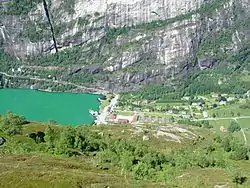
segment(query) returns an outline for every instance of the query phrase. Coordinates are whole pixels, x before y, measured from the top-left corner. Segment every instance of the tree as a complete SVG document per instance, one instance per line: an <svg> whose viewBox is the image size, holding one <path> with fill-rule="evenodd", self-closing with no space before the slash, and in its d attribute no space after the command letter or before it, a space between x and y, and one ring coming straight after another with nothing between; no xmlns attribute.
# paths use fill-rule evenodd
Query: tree
<svg viewBox="0 0 250 188"><path fill-rule="evenodd" d="M133 174L135 178L140 179L144 179L149 175L150 167L148 164L141 162L140 162L135 166L134 166L133 170Z"/></svg>
<svg viewBox="0 0 250 188"><path fill-rule="evenodd" d="M8 114L1 117L0 120L0 129L5 132L6 132L10 135L20 134L22 129L22 126L28 122L23 116L19 116L12 113L8 113Z"/></svg>
<svg viewBox="0 0 250 188"><path fill-rule="evenodd" d="M36 135L36 142L39 143L45 142L44 137L45 137L45 133L40 131L38 131Z"/></svg>
<svg viewBox="0 0 250 188"><path fill-rule="evenodd" d="M224 138L222 142L222 146L224 150L224 151L229 152L231 151L231 146L230 141L228 137L227 137L225 138Z"/></svg>
<svg viewBox="0 0 250 188"><path fill-rule="evenodd" d="M213 104L212 106L213 108L217 108L218 105L217 104Z"/></svg>
<svg viewBox="0 0 250 188"><path fill-rule="evenodd" d="M57 134L55 130L51 128L51 127L49 124L45 130L45 134L44 139L48 148L48 150L53 150L55 147L55 143L57 138Z"/></svg>
<svg viewBox="0 0 250 188"><path fill-rule="evenodd" d="M133 152L125 151L121 154L119 164L121 168L121 174L125 175L125 177L127 173L129 170L130 172L133 166L133 163L134 157L132 153Z"/></svg>
<svg viewBox="0 0 250 188"><path fill-rule="evenodd" d="M209 121L202 121L202 124L204 128L208 128L209 129L213 128L213 125L210 124Z"/></svg>
<svg viewBox="0 0 250 188"><path fill-rule="evenodd" d="M232 121L227 130L229 130L227 131L231 133L240 131L241 129L240 124L239 126L238 122L234 121Z"/></svg>
<svg viewBox="0 0 250 188"><path fill-rule="evenodd" d="M200 166L202 168L206 168L210 166L210 163L208 159L207 155L202 155L198 157L198 166Z"/></svg>
<svg viewBox="0 0 250 188"><path fill-rule="evenodd" d="M70 150L74 149L75 144L76 130L70 127L68 128L66 128L61 132L59 142L57 144L57 148L59 152L59 153L64 154L70 154Z"/></svg>
<svg viewBox="0 0 250 188"><path fill-rule="evenodd" d="M37 142L35 143L40 143L45 142L44 138L45 134L44 132L39 131L36 133L30 133L29 136L31 138L35 141Z"/></svg>
<svg viewBox="0 0 250 188"><path fill-rule="evenodd" d="M170 123L173 123L175 120L173 116L171 116L169 120Z"/></svg>
<svg viewBox="0 0 250 188"><path fill-rule="evenodd" d="M231 111L231 116L234 117L234 115L235 115L233 111Z"/></svg>

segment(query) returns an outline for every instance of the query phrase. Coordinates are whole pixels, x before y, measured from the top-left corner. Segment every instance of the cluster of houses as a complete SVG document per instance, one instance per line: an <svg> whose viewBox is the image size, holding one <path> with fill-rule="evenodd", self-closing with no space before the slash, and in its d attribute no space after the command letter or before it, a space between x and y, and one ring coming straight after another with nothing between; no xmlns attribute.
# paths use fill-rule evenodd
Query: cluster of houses
<svg viewBox="0 0 250 188"><path fill-rule="evenodd" d="M11 69L12 73L17 72L21 73L22 71L22 67L19 67L19 69L18 67L16 71L14 68Z"/></svg>
<svg viewBox="0 0 250 188"><path fill-rule="evenodd" d="M109 122L116 123L128 123L132 124L143 123L169 123L170 121L170 119L166 117L152 116L148 115L144 115L140 116L136 114L132 115L133 116L118 115L114 114L110 114L107 118L108 123Z"/></svg>
<svg viewBox="0 0 250 188"><path fill-rule="evenodd" d="M170 119L166 117L152 116L144 116L141 118L141 122L144 123L169 123L170 121Z"/></svg>
<svg viewBox="0 0 250 188"><path fill-rule="evenodd" d="M150 114L146 115L146 112L151 112L152 109L148 108L144 109L138 107L134 108L134 112L142 112L143 115L138 116L138 115L129 116L117 115L112 114L109 116L107 121L111 122L124 123L160 123L169 123L171 118L184 119L190 119L196 117L210 118L207 110L215 108L218 106L224 106L232 103L237 101L241 102L241 100L248 100L244 98L238 98L237 96L233 96L228 94L221 94L211 93L208 98L201 96L190 97L188 96L183 97L182 100L187 102L190 104L186 106L184 102L180 105L169 105L164 111L164 106L159 106L159 110L157 104L153 110L163 112L172 118L162 117L153 116L149 115ZM250 89L246 94L246 96L250 97Z"/></svg>
<svg viewBox="0 0 250 188"><path fill-rule="evenodd" d="M136 115L128 116L123 115L109 114L111 115L107 116L107 120L108 122L119 123L137 123L139 119L139 116L135 114Z"/></svg>

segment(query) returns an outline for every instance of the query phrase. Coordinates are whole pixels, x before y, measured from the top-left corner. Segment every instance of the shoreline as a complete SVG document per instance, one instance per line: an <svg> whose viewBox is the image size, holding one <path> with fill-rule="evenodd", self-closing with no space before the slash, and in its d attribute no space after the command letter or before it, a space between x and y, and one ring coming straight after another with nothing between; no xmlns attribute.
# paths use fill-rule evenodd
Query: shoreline
<svg viewBox="0 0 250 188"><path fill-rule="evenodd" d="M85 91L81 92L71 91L57 91L46 89L33 88L17 87L0 87L0 91L2 89L13 89L28 90L38 91L42 92L53 93L64 93L79 94L85 94L100 95L106 96L108 92L107 91L102 93L98 92L91 92Z"/></svg>
<svg viewBox="0 0 250 188"><path fill-rule="evenodd" d="M60 94L81 95L86 95L84 96L91 95L95 98L97 98L92 102L97 104L97 108L94 110L98 113L97 116L100 112L101 114L102 109L101 107L102 103L106 100L102 100L102 99L107 96L105 94L101 94L86 92L79 92L61 91L54 91L43 89L38 89L24 88L20 88L10 87L12 88L6 87L1 87L0 90L2 89L2 91L7 90L8 92L12 92L15 93L15 91L22 91L22 89L25 93L25 91L30 92L38 92L43 93ZM92 121L85 125L91 125L89 126L95 125L95 121L97 120L96 116L92 114L89 113L91 116ZM43 121L38 121L42 123L47 123L47 121L41 122ZM79 126L83 123L79 123L79 125L77 126ZM84 100L82 104L84 105ZM35 120L30 120L33 121ZM22 115L21 113L20 115ZM64 125L66 125L65 123ZM70 125L69 123L68 125Z"/></svg>
<svg viewBox="0 0 250 188"><path fill-rule="evenodd" d="M106 119L109 114L110 116L110 114L115 108L118 102L119 96L119 94L114 94L114 97L110 100L109 104L104 107L104 108L99 110L98 114L95 116L93 116L97 119L95 121L95 125L106 124L107 124L107 123ZM109 100L108 97L107 100Z"/></svg>
<svg viewBox="0 0 250 188"><path fill-rule="evenodd" d="M80 85L70 82L59 80L53 80L45 78L30 77L26 76L11 75L5 72L1 72L0 70L0 75L6 76L7 77L18 78L28 80L34 80L38 82L48 82L58 84L67 85L71 85L77 87L74 89L78 90L77 89L83 90L85 92L78 92L81 93L100 94L104 94L104 95L109 93L110 92L103 89L93 88ZM32 86L28 86L30 90L31 88L35 85L30 85ZM43 90L47 90L48 89L43 89ZM38 88L36 89L42 90ZM51 92L53 91L49 91L47 92ZM73 91L70 92L73 93ZM7 87L2 87L5 88ZM17 87L20 88L22 87ZM28 89L27 86L26 88ZM4 77L3 78L4 80Z"/></svg>

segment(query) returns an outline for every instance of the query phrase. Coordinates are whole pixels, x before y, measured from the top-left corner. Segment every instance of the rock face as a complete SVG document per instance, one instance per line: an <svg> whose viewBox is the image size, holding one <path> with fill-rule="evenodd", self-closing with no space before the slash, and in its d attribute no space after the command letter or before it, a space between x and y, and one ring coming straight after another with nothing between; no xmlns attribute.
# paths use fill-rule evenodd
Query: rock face
<svg viewBox="0 0 250 188"><path fill-rule="evenodd" d="M6 142L5 138L1 137L0 138L0 147L2 145Z"/></svg>
<svg viewBox="0 0 250 188"><path fill-rule="evenodd" d="M21 59L33 58L40 55L55 54L55 42L60 53L68 53L70 57L73 50L80 55L65 62L57 65L64 68L57 77L75 82L75 76L81 82L86 82L86 76L91 77L91 83L83 83L86 85L90 84L106 90L117 91L134 89L143 84L166 82L193 69L211 68L218 62L221 53L226 54L234 53L250 40L250 4L249 0L87 0L48 0L45 8L43 1L37 0L30 4L30 10L20 12L10 7L11 0L0 0L0 6L3 11L0 14L0 46L4 52ZM46 66L39 63L28 61L20 65L28 65L29 69L25 70L27 74L34 71L29 65ZM55 64L46 62L47 67Z"/></svg>
<svg viewBox="0 0 250 188"><path fill-rule="evenodd" d="M201 70L209 68L212 68L215 64L217 61L218 60L214 57L210 57L208 58L203 59L199 60L198 59L198 63Z"/></svg>

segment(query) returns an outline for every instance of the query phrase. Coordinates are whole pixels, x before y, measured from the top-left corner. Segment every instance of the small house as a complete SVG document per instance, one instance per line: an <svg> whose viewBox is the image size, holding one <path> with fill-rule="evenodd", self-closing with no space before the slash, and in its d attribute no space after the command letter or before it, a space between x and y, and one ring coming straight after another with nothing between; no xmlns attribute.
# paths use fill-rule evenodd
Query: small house
<svg viewBox="0 0 250 188"><path fill-rule="evenodd" d="M191 118L191 115L182 115L182 118L188 119Z"/></svg>
<svg viewBox="0 0 250 188"><path fill-rule="evenodd" d="M218 98L218 94L214 94L214 92L211 96L213 97L211 98Z"/></svg>
<svg viewBox="0 0 250 188"><path fill-rule="evenodd" d="M246 93L247 97L250 97L250 91L249 89Z"/></svg>
<svg viewBox="0 0 250 188"><path fill-rule="evenodd" d="M132 122L137 122L139 120L139 116L138 115L134 115Z"/></svg>
<svg viewBox="0 0 250 188"><path fill-rule="evenodd" d="M201 110L203 108L200 106L196 106L197 111L198 110Z"/></svg>
<svg viewBox="0 0 250 188"><path fill-rule="evenodd" d="M207 111L203 111L203 116L204 118L208 118L208 112Z"/></svg>
<svg viewBox="0 0 250 188"><path fill-rule="evenodd" d="M228 97L227 100L228 101L230 102L235 100L235 98L233 97Z"/></svg>
<svg viewBox="0 0 250 188"><path fill-rule="evenodd" d="M117 122L120 123L129 123L129 120L127 119L117 119Z"/></svg>
<svg viewBox="0 0 250 188"><path fill-rule="evenodd" d="M189 99L191 98L186 96L181 99L188 101L191 100Z"/></svg>
<svg viewBox="0 0 250 188"><path fill-rule="evenodd" d="M116 115L115 114L111 114L108 116L108 120L114 122L116 119Z"/></svg>

